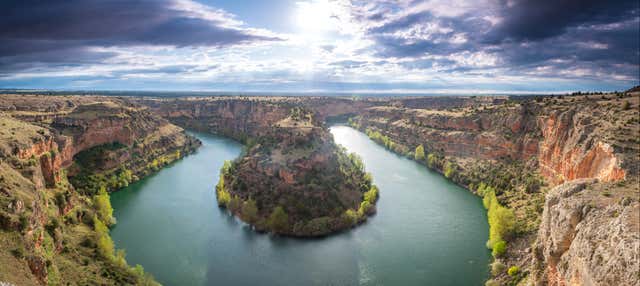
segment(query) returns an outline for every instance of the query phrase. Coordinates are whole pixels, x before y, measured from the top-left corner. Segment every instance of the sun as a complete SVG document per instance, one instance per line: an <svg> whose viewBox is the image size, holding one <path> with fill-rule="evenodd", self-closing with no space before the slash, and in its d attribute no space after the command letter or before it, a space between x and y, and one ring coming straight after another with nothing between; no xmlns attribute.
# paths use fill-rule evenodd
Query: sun
<svg viewBox="0 0 640 286"><path fill-rule="evenodd" d="M297 6L295 12L295 24L300 32L309 33L324 33L334 28L334 24L332 12L332 8L329 2L325 0L314 0L306 2L296 2Z"/></svg>

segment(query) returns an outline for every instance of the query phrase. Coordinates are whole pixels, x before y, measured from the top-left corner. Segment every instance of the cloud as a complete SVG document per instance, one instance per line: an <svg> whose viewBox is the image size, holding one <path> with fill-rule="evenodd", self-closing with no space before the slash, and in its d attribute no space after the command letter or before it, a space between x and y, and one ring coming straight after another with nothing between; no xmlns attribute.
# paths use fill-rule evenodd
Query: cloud
<svg viewBox="0 0 640 286"><path fill-rule="evenodd" d="M124 1L89 0L51 0L45 1L25 0L23 1L2 1L0 5L3 15L0 19L0 65L0 71L6 71L19 66L27 66L28 61L35 65L44 62L73 62L77 61L73 55L79 55L86 63L90 61L99 62L110 54L91 51L93 47L115 47L157 45L181 47L221 47L258 42L282 40L277 36L265 30L247 28L230 14L192 1L185 0L163 1L144 0Z"/></svg>
<svg viewBox="0 0 640 286"><path fill-rule="evenodd" d="M585 25L617 23L622 19L638 18L639 1L635 0L622 0L612 1L590 0L500 0L498 6L499 15L502 19L499 25L490 33L488 40L499 41L510 39L518 41L523 40L535 41L561 35L566 32L568 28Z"/></svg>
<svg viewBox="0 0 640 286"><path fill-rule="evenodd" d="M395 1L377 0L364 5L359 1L350 1L353 18L359 22L365 37L372 39L375 43L371 48L378 58L395 58L403 61L402 65L413 70L477 73L492 69L495 73L497 68L502 75L528 75L534 73L551 77L577 78L581 77L594 79L600 76L638 82L639 52L640 45L638 41L640 8L638 0L624 0L611 2L592 0L542 0L454 1L448 4L442 1ZM579 73L562 72L563 69L580 70Z"/></svg>

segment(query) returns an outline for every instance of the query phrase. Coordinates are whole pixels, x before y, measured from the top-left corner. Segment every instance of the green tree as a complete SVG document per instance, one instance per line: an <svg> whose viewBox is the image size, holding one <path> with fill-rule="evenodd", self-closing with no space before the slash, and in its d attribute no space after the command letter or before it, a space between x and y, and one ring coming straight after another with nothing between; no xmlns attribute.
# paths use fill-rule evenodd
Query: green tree
<svg viewBox="0 0 640 286"><path fill-rule="evenodd" d="M508 269L507 273L509 276L513 276L517 275L520 271L519 267L517 266L513 266Z"/></svg>
<svg viewBox="0 0 640 286"><path fill-rule="evenodd" d="M289 226L288 216L284 210L281 206L275 207L268 219L268 224L270 228L274 231L279 232L283 232L287 230Z"/></svg>
<svg viewBox="0 0 640 286"><path fill-rule="evenodd" d="M364 193L364 201L366 201L370 203L370 204L374 204L378 197L379 190L378 189L376 185L372 186L370 190Z"/></svg>
<svg viewBox="0 0 640 286"><path fill-rule="evenodd" d="M109 226L115 223L115 219L113 217L113 209L111 204L109 195L104 187L101 187L97 195L93 197L94 206L98 215L98 217L105 225Z"/></svg>
<svg viewBox="0 0 640 286"><path fill-rule="evenodd" d="M221 173L218 184L216 186L216 192L218 203L219 206L226 207L229 203L231 201L231 197L230 195L225 189L224 175L222 174Z"/></svg>
<svg viewBox="0 0 640 286"><path fill-rule="evenodd" d="M444 172L444 176L448 178L451 178L455 173L456 168L455 164L451 162L447 162L445 165Z"/></svg>
<svg viewBox="0 0 640 286"><path fill-rule="evenodd" d="M365 200L363 200L360 205L359 209L358 210L358 215L361 217L363 217L370 211L371 207L371 203Z"/></svg>
<svg viewBox="0 0 640 286"><path fill-rule="evenodd" d="M114 245L109 235L108 227L100 220L95 215L93 219L94 228L96 232L96 246L98 254L102 257L109 260L114 260Z"/></svg>
<svg viewBox="0 0 640 286"><path fill-rule="evenodd" d="M506 268L506 266L499 260L495 260L491 265L491 272L493 276L497 276L504 272Z"/></svg>
<svg viewBox="0 0 640 286"><path fill-rule="evenodd" d="M504 240L500 240L493 245L492 251L492 255L495 257L501 257L506 251L507 244L506 243Z"/></svg>
<svg viewBox="0 0 640 286"><path fill-rule="evenodd" d="M248 223L253 224L257 221L258 217L258 209L256 203L253 199L249 199L243 203L242 210L242 214L244 218Z"/></svg>
<svg viewBox="0 0 640 286"><path fill-rule="evenodd" d="M436 167L438 163L438 159L436 155L432 153L429 153L427 157L427 163L428 167L433 169L434 168Z"/></svg>
<svg viewBox="0 0 640 286"><path fill-rule="evenodd" d="M420 161L426 160L425 159L425 157L424 148L422 144L420 145L418 145L415 150L415 160Z"/></svg>
<svg viewBox="0 0 640 286"><path fill-rule="evenodd" d="M236 212L241 210L243 202L242 201L238 196L232 196L228 204L227 203L227 207L231 212L236 213Z"/></svg>
<svg viewBox="0 0 640 286"><path fill-rule="evenodd" d="M343 214L342 217L345 223L345 224L353 226L354 225L358 222L358 216L357 212L351 209L347 209Z"/></svg>

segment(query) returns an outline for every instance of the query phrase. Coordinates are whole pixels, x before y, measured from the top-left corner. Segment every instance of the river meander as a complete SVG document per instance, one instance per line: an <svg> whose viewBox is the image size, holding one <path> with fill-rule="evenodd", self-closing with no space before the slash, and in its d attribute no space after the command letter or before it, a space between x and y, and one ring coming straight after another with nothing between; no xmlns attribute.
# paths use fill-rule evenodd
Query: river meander
<svg viewBox="0 0 640 286"><path fill-rule="evenodd" d="M204 144L196 153L181 160L111 196L114 211L118 224L110 231L117 248L125 248L130 265L140 264L164 285L482 285L487 275L487 264L491 255L484 245L489 233L486 215L480 199L437 174L412 161L389 152L369 139L365 134L347 126L335 126L330 129L336 142L361 156L380 191L377 214L366 223L352 230L321 239L295 239L255 233L246 225L217 207L213 189L218 180L218 174L224 160L234 159L241 153L241 144L219 136L193 132Z"/></svg>

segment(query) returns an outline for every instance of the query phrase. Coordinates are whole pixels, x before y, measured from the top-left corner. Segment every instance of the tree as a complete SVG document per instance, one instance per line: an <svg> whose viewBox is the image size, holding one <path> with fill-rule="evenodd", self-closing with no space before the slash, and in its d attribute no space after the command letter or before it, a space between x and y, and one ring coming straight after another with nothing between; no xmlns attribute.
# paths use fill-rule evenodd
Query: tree
<svg viewBox="0 0 640 286"><path fill-rule="evenodd" d="M231 197L229 193L225 190L224 175L222 174L221 173L219 181L216 187L216 192L218 203L219 206L226 207L229 203L231 199Z"/></svg>
<svg viewBox="0 0 640 286"><path fill-rule="evenodd" d="M495 257L499 257L501 256L505 253L507 244L506 243L504 240L500 240L493 245L492 254Z"/></svg>
<svg viewBox="0 0 640 286"><path fill-rule="evenodd" d="M342 216L343 219L345 224L352 226L356 224L358 220L358 216L357 212L351 209L349 209L345 211Z"/></svg>
<svg viewBox="0 0 640 286"><path fill-rule="evenodd" d="M518 266L513 266L508 269L507 274L510 276L514 276L518 274L520 270Z"/></svg>
<svg viewBox="0 0 640 286"><path fill-rule="evenodd" d="M493 276L497 276L504 272L504 271L506 268L506 266L499 260L495 260L491 265L491 272Z"/></svg>
<svg viewBox="0 0 640 286"><path fill-rule="evenodd" d="M374 204L378 197L378 191L379 193L377 186L373 185L370 190L364 193L364 201L366 201L370 203L370 204Z"/></svg>
<svg viewBox="0 0 640 286"><path fill-rule="evenodd" d="M109 195L104 187L101 187L97 195L94 196L94 206L98 215L98 217L105 225L109 226L115 223L115 219L113 217L113 209L111 205Z"/></svg>
<svg viewBox="0 0 640 286"><path fill-rule="evenodd" d="M272 212L269 218L268 219L268 224L271 229L276 232L283 232L287 230L288 226L288 216L284 210L281 206L277 206Z"/></svg>
<svg viewBox="0 0 640 286"><path fill-rule="evenodd" d="M420 161L426 160L425 159L425 157L424 148L422 144L421 144L417 146L415 150L415 160Z"/></svg>
<svg viewBox="0 0 640 286"><path fill-rule="evenodd" d="M234 195L235 196L232 196L228 204L227 203L227 207L232 213L236 213L236 212L241 210L243 202L242 201L239 197Z"/></svg>
<svg viewBox="0 0 640 286"><path fill-rule="evenodd" d="M427 163L428 167L433 169L434 168L436 167L438 163L438 159L435 154L431 153L428 154Z"/></svg>
<svg viewBox="0 0 640 286"><path fill-rule="evenodd" d="M242 214L244 218L248 223L253 224L257 221L258 217L258 209L256 203L253 199L249 199L243 203L242 210Z"/></svg>
<svg viewBox="0 0 640 286"><path fill-rule="evenodd" d="M455 164L451 162L447 162L445 165L444 172L444 176L448 178L451 178L455 173L456 168Z"/></svg>
<svg viewBox="0 0 640 286"><path fill-rule="evenodd" d="M107 226L99 219L95 215L93 219L94 228L96 232L96 245L98 253L100 256L106 259L113 260L114 258L114 245L109 235Z"/></svg>

